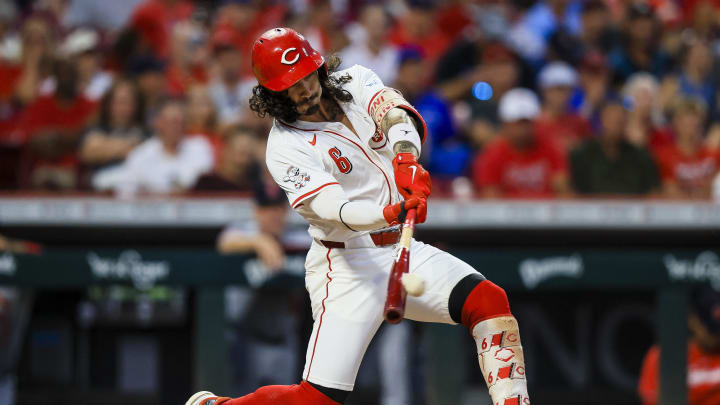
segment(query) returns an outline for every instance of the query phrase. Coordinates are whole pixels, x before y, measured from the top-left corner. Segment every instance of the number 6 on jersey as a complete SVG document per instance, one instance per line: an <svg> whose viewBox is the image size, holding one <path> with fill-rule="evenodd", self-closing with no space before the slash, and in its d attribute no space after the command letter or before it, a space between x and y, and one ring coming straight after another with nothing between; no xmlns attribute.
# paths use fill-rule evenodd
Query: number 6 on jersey
<svg viewBox="0 0 720 405"><path fill-rule="evenodd" d="M350 173L352 170L352 164L346 157L342 156L342 152L336 147L332 147L328 152L330 156L333 160L337 166L341 173L346 174Z"/></svg>

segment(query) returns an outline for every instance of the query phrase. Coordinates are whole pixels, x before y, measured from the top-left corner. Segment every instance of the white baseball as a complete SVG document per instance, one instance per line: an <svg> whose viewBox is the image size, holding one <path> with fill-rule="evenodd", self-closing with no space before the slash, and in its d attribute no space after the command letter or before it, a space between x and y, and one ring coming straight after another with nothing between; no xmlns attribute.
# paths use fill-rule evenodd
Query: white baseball
<svg viewBox="0 0 720 405"><path fill-rule="evenodd" d="M425 280L421 276L414 274L408 273L402 274L401 282L406 292L410 295L415 297L420 296L424 293L425 289Z"/></svg>

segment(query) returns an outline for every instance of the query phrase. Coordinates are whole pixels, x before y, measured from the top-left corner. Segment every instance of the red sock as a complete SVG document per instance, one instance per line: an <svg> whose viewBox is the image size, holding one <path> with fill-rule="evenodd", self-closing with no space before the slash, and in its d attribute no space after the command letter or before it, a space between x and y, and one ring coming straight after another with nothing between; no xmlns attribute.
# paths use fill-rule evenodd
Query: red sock
<svg viewBox="0 0 720 405"><path fill-rule="evenodd" d="M323 405L340 405L332 400L313 387L305 381L298 385L283 386L279 385L262 387L253 393L242 397L223 401L221 405Z"/></svg>
<svg viewBox="0 0 720 405"><path fill-rule="evenodd" d="M472 331L475 325L481 321L501 316L506 316L511 315L509 303L505 292L502 288L487 280L484 280L475 287L468 296L462 308L462 324L466 326Z"/></svg>

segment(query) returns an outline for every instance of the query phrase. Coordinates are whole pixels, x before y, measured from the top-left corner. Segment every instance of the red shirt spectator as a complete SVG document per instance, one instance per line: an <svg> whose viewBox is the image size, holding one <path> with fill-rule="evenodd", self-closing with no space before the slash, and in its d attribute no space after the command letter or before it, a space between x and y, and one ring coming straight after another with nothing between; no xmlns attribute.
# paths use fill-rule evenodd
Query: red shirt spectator
<svg viewBox="0 0 720 405"><path fill-rule="evenodd" d="M720 156L716 150L712 150L703 145L703 125L706 114L706 108L703 102L696 99L685 98L678 100L673 111L673 125L675 132L675 142L658 149L656 154L665 194L670 197L694 197L709 198L712 184L720 166Z"/></svg>
<svg viewBox="0 0 720 405"><path fill-rule="evenodd" d="M45 131L53 130L54 131L64 132L81 130L88 122L96 108L97 104L89 101L83 97L79 97L72 100L59 100L54 96L41 96L34 103L30 104L23 113L18 125L19 130L29 139Z"/></svg>
<svg viewBox="0 0 720 405"><path fill-rule="evenodd" d="M589 137L593 133L588 120L576 114L567 113L566 115L552 117L550 116L540 116L535 124L536 133L543 138L551 139L561 147L561 150L566 150L570 147Z"/></svg>
<svg viewBox="0 0 720 405"><path fill-rule="evenodd" d="M655 152L670 146L674 145L674 135L672 130L667 128L650 128L648 133L650 133L647 147L652 151Z"/></svg>
<svg viewBox="0 0 720 405"><path fill-rule="evenodd" d="M509 91L501 98L498 109L499 117L503 122L502 135L487 145L481 154L477 156L473 165L473 180L476 186L485 196L492 197L526 198L549 197L568 192L569 188L566 175L567 167L565 157L549 139L540 136L534 131L532 120L538 116L540 108L537 98L531 90L517 88Z"/></svg>
<svg viewBox="0 0 720 405"><path fill-rule="evenodd" d="M474 24L473 15L473 11L466 3L459 2L446 5L437 11L436 25L450 38L454 40L459 37L466 28Z"/></svg>
<svg viewBox="0 0 720 405"><path fill-rule="evenodd" d="M546 139L536 135L534 145L526 149L519 149L511 144L507 139L500 137L489 144L483 152L476 159L473 166L473 178L477 188L495 187L499 189L503 196L511 198L522 198L551 197L555 195L553 187L553 178L557 175L566 175L566 161L561 152L550 142Z"/></svg>
<svg viewBox="0 0 720 405"><path fill-rule="evenodd" d="M179 21L188 20L194 11L194 6L191 1L181 0L148 0L138 6L133 13L132 20L132 24L140 33L143 39L157 57L164 59L168 57L170 46L170 39L173 25Z"/></svg>
<svg viewBox="0 0 720 405"><path fill-rule="evenodd" d="M89 124L98 104L89 101L82 97L67 101L59 100L54 96L41 96L22 113L17 126L17 130L22 133L27 142L32 143L34 138L39 138L51 133L61 136L73 137L81 132ZM74 152L63 154L50 160L72 165L77 162Z"/></svg>
<svg viewBox="0 0 720 405"><path fill-rule="evenodd" d="M5 101L11 98L13 95L17 81L22 73L22 69L19 65L7 63L7 62L0 60L0 77L4 78L0 82L0 101Z"/></svg>
<svg viewBox="0 0 720 405"><path fill-rule="evenodd" d="M77 74L74 64L66 61L58 61L54 69L57 85L55 93L49 96L41 96L28 106L18 120L17 131L26 141L26 166L22 172L23 182L34 187L49 188L74 188L77 184L76 170L77 166L77 151L82 132L87 127L94 115L97 104L89 101L78 93Z"/></svg>
<svg viewBox="0 0 720 405"><path fill-rule="evenodd" d="M657 158L662 179L664 183L669 182L673 183L684 193L691 195L708 195L713 180L718 171L720 161L717 153L706 148L700 148L696 150L691 154L686 154L676 145L670 145L660 149L657 153Z"/></svg>
<svg viewBox="0 0 720 405"><path fill-rule="evenodd" d="M698 11L707 13L709 10L716 9L720 9L720 0L684 0L680 3L682 7L683 17L688 24L692 23L693 19L696 18Z"/></svg>

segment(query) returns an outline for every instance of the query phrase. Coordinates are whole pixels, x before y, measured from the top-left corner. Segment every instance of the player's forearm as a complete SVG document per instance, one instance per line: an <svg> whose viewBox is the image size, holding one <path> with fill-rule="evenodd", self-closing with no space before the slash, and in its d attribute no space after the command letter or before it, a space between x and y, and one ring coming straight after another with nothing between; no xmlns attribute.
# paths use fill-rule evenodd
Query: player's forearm
<svg viewBox="0 0 720 405"><path fill-rule="evenodd" d="M422 144L418 130L417 124L407 111L396 107L387 112L382 120L381 127L382 132L387 135L391 147L395 154L402 153L411 153L419 158Z"/></svg>
<svg viewBox="0 0 720 405"><path fill-rule="evenodd" d="M371 202L365 201L349 201L339 187L328 187L315 196L310 203L310 207L316 215L325 220L330 220L341 223L349 229L357 231L373 230L389 226L383 214L383 207Z"/></svg>

